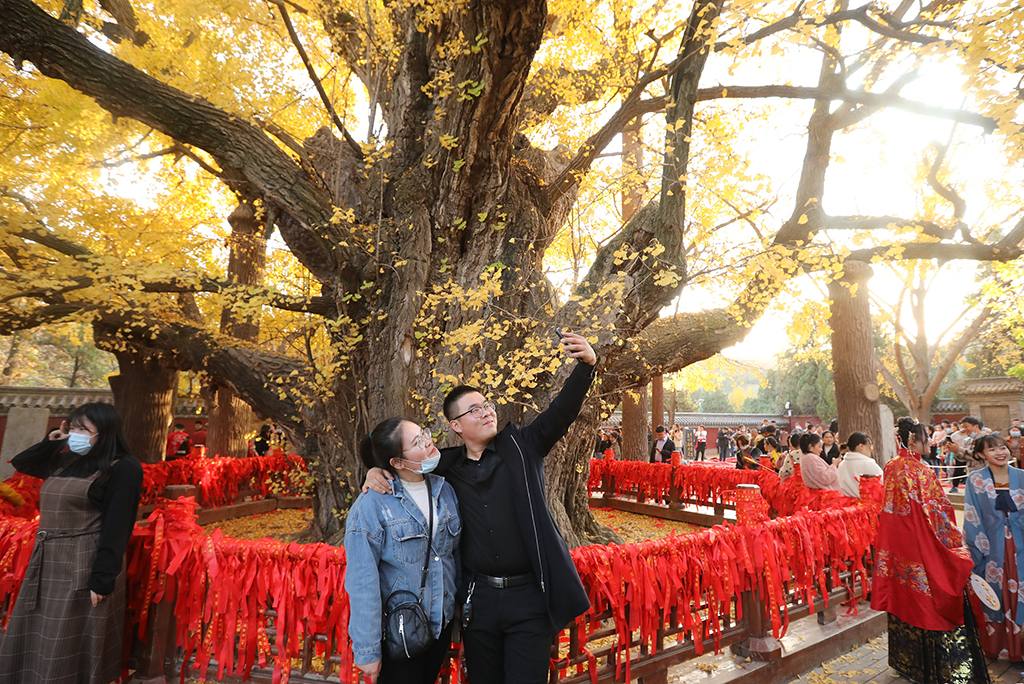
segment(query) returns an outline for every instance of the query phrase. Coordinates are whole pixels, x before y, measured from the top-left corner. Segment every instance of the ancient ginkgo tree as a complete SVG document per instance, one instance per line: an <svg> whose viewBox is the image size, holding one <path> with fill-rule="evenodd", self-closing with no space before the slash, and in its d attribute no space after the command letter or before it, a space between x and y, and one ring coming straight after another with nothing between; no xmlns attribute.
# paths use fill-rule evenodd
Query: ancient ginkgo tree
<svg viewBox="0 0 1024 684"><path fill-rule="evenodd" d="M320 288L311 296L232 282L219 274L173 264L136 269L129 254L113 257L70 217L60 225L33 220L24 201L3 202L4 254L0 331L7 333L73 317L89 319L106 344L202 371L287 427L311 463L317 479L316 527L324 539L336 539L361 472L355 450L360 437L380 418L401 413L436 428L444 389L461 380L481 384L497 400L501 420L523 419L550 399L568 370L554 350L553 327L588 331L601 357L601 377L594 399L548 467L549 506L570 544L610 538L589 514L585 487L594 427L622 390L703 359L737 342L793 277L810 270L836 277L848 260L958 258L1017 259L1024 227L968 226L957 216L829 216L826 181L836 135L870 126L872 115L889 107L993 132L1007 142L1007 163L1016 165L1020 147L1013 76L1022 63L1016 31L1024 12L1014 3L876 3L856 8L838 3L441 0L374 2L278 0L219 8L159 3L118 22L60 19L60 3L0 0L0 48L7 56L2 73L26 85L56 78L115 117L153 131L134 153L181 158L231 191L264 233L275 232ZM297 312L327 340L289 355L201 325L189 300L217 295L241 318L269 309ZM807 118L798 183L786 193L744 168L759 133L802 112ZM213 85L201 80L205 60L215 72L229 60L263 89L291 88L297 79L311 79L299 96L316 115L281 117L231 93L230 73ZM950 62L969 80L972 96L964 111L902 96L921 63ZM251 49L198 50L230 23L295 49L278 67ZM696 277L728 279L721 307L660 317ZM612 187L602 160L626 131L657 161L624 169ZM553 244L580 247L578 277L554 284L545 276L545 258ZM620 223L593 209L602 193L627 186L634 207ZM811 59L817 83L794 86L786 71ZM732 84L733 69L758 79L758 85ZM14 188L29 203L43 188ZM851 251L843 237L852 233L864 243ZM174 33L176 14L193 28ZM75 146L76 130L67 130L64 145Z"/></svg>

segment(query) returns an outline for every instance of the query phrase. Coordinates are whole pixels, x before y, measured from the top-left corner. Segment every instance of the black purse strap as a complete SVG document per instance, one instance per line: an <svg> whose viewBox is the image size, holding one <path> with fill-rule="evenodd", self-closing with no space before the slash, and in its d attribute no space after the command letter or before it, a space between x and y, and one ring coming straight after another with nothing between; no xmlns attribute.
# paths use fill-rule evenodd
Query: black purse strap
<svg viewBox="0 0 1024 684"><path fill-rule="evenodd" d="M420 592L420 598L422 599L427 579L433 532L434 512L434 505L432 497L432 490L429 476L424 475L428 494L428 519L427 538L428 542L425 560L422 573Z"/></svg>

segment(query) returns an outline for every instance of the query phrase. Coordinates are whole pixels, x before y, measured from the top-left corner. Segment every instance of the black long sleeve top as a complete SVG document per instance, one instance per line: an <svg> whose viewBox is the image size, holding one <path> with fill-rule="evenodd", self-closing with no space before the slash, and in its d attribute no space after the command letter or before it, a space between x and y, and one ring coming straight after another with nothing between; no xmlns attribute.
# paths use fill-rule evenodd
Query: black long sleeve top
<svg viewBox="0 0 1024 684"><path fill-rule="evenodd" d="M132 456L119 458L93 482L88 491L88 498L101 514L101 529L97 544L97 553L88 582L89 589L102 597L113 593L116 577L120 572L125 552L135 524L141 493L143 474L141 463ZM11 462L16 470L27 475L45 479L67 464L62 477L88 477L98 470L98 463L88 455L81 456L65 450L66 440L44 440L14 457Z"/></svg>

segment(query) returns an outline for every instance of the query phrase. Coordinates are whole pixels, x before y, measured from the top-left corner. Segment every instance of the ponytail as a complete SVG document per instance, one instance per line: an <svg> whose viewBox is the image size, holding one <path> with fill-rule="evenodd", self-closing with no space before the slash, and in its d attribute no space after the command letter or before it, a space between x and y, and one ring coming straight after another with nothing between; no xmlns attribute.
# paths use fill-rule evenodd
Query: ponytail
<svg viewBox="0 0 1024 684"><path fill-rule="evenodd" d="M402 458L402 441L401 426L405 419L396 417L387 419L379 423L366 435L361 440L359 451L360 459L368 469L375 467L394 472L394 468L391 464L392 458Z"/></svg>

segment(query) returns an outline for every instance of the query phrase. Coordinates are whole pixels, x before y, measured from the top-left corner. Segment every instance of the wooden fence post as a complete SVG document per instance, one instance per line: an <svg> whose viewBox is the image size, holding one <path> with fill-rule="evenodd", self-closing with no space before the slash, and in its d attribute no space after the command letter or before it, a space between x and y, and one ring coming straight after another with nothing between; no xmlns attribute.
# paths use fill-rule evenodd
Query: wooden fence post
<svg viewBox="0 0 1024 684"><path fill-rule="evenodd" d="M762 602L758 591L747 590L741 593L741 601L743 616L749 631L749 637L743 641L730 647L734 653L742 657L760 661L773 661L782 658L782 643L771 635L771 624L768 618L766 606Z"/></svg>
<svg viewBox="0 0 1024 684"><path fill-rule="evenodd" d="M176 617L174 613L174 598L166 595L161 602L151 604L145 630L145 640L135 637L132 642L132 652L130 656L130 667L136 671L128 682L132 684L161 684L178 681L180 670L178 662L179 650L176 645ZM163 490L162 497L169 499L177 499L196 495L197 489L192 485L170 485Z"/></svg>

